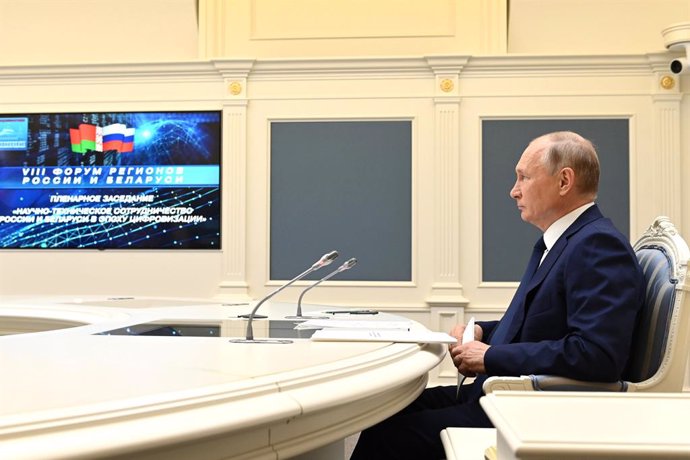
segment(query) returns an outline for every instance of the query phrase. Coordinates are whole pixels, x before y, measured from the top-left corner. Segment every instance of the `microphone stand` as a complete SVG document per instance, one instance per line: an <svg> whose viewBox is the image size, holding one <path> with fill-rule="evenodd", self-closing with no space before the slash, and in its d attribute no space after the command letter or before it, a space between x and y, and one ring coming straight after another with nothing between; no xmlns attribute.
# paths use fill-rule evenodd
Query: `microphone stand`
<svg viewBox="0 0 690 460"><path fill-rule="evenodd" d="M299 297L296 315L292 316L286 316L285 319L329 319L329 316L304 316L302 313L301 303L303 298L307 291L312 289L321 283L328 280L335 275L341 272L349 269L353 267L357 262L357 258L352 258L348 260L335 270L330 273L310 286L303 290Z"/></svg>
<svg viewBox="0 0 690 460"><path fill-rule="evenodd" d="M253 309L248 317L247 330L245 339L236 339L230 340L230 342L239 343L279 343L281 344L292 343L292 340L282 339L268 339L258 340L254 338L252 323L258 309L265 301L271 298L295 282L324 266L329 265L339 255L337 251L331 251L323 256L309 268L288 282L261 299Z"/></svg>

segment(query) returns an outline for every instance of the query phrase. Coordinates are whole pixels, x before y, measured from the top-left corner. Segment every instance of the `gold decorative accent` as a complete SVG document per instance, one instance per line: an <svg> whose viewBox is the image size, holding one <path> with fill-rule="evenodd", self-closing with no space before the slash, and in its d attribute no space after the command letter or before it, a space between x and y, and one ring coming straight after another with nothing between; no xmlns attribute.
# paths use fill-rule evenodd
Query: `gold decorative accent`
<svg viewBox="0 0 690 460"><path fill-rule="evenodd" d="M675 87L675 80L672 76L666 75L661 78L660 82L660 86L664 89L669 90Z"/></svg>
<svg viewBox="0 0 690 460"><path fill-rule="evenodd" d="M448 78L446 78L440 81L440 89L444 92L449 92L453 91L454 87L454 83L452 79Z"/></svg>
<svg viewBox="0 0 690 460"><path fill-rule="evenodd" d="M239 95L242 91L242 86L240 82L235 81L231 83L230 82L229 88L230 94L235 95L233 96Z"/></svg>

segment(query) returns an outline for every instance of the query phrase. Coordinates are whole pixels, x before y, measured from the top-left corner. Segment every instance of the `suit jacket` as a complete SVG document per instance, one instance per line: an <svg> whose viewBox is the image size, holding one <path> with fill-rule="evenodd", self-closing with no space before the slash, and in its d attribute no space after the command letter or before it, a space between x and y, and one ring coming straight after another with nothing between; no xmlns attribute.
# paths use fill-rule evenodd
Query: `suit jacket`
<svg viewBox="0 0 690 460"><path fill-rule="evenodd" d="M489 375L553 374L588 381L615 381L621 378L628 359L634 327L644 299L644 278L635 254L629 242L594 205L586 210L564 233L555 243L525 288L518 290L509 307L515 311L504 343L493 343L483 358L487 374L478 376L464 400L477 400L482 394L481 385ZM489 343L499 321L477 322L483 329L483 342Z"/></svg>

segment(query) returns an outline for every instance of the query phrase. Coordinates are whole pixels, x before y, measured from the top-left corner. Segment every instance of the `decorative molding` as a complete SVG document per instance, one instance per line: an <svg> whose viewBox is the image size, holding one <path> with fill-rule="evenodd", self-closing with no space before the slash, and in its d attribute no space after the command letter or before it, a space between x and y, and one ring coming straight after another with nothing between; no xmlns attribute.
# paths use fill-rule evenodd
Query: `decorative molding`
<svg viewBox="0 0 690 460"><path fill-rule="evenodd" d="M449 93L453 91L455 87L455 84L452 78L443 78L440 82L439 86L442 92Z"/></svg>
<svg viewBox="0 0 690 460"><path fill-rule="evenodd" d="M0 68L0 86L45 86L124 84L130 83L141 84L157 84L162 82L173 83L219 81L218 73L211 63L206 63L184 63L136 64L105 66L92 66L88 65L74 66L53 66Z"/></svg>
<svg viewBox="0 0 690 460"><path fill-rule="evenodd" d="M681 133L681 104L683 95L680 91L678 77L669 75L669 64L675 55L672 51L664 53L651 53L646 56L652 71L652 78L659 83L652 86L652 95L654 161L649 166L654 168L653 176L659 178L654 189L656 208L656 215L666 215L680 227L682 220L682 205L680 192L682 180L681 165L681 147L680 143Z"/></svg>
<svg viewBox="0 0 690 460"><path fill-rule="evenodd" d="M215 59L211 61L214 67L223 77L228 79L233 78L247 78L254 66L256 61L253 59Z"/></svg>
<svg viewBox="0 0 690 460"><path fill-rule="evenodd" d="M224 219L222 223L223 233L222 250L223 248L222 267L223 276L219 286L222 295L230 294L235 298L239 296L249 298L248 291L246 268L246 221L242 218L235 218L231 216L246 216L246 105L233 104L224 106L222 175L223 181L222 199Z"/></svg>
<svg viewBox="0 0 690 460"><path fill-rule="evenodd" d="M480 2L481 12L481 43L480 43L482 54L502 54L507 52L508 46L508 0L483 0Z"/></svg>
<svg viewBox="0 0 690 460"><path fill-rule="evenodd" d="M453 308L444 305L439 307L432 306L430 312L429 326L431 330L445 332L449 332L458 324L465 322L465 310L464 306L457 306ZM454 384L457 378L458 372L451 359L447 356L433 371L430 376L431 380L437 383L445 382L443 383Z"/></svg>
<svg viewBox="0 0 690 460"><path fill-rule="evenodd" d="M670 62L676 57L680 57L685 55L683 54L672 51L667 52L649 53L645 55L646 58L649 63L652 72L659 74L667 74L670 69Z"/></svg>
<svg viewBox="0 0 690 460"><path fill-rule="evenodd" d="M259 80L351 78L370 77L391 78L396 77L421 77L459 75L463 78L557 76L567 77L594 76L606 77L647 76L663 64L667 72L670 53L660 55L566 56L448 56L352 58L274 59L215 59L200 61L92 64L38 65L0 66L0 85L20 83L24 85L52 81L56 84L75 83L123 82L161 78L172 81L183 80L217 80L219 76L223 78L242 77Z"/></svg>
<svg viewBox="0 0 690 460"><path fill-rule="evenodd" d="M421 57L400 58L394 57L380 57L378 58L349 58L299 59L267 59L257 60L252 70L251 79L262 80L342 79L363 78L423 77L427 78L433 75L425 58Z"/></svg>
<svg viewBox="0 0 690 460"><path fill-rule="evenodd" d="M198 25L199 29L198 36L198 47L199 57L203 59L209 59L224 55L226 38L225 33L225 28L223 23L225 19L224 4L224 0L198 0Z"/></svg>
<svg viewBox="0 0 690 460"><path fill-rule="evenodd" d="M459 55L455 56L449 55L442 56L438 55L436 56L429 56L425 57L426 64L436 75L445 74L456 75L462 72L463 68L467 65L470 59L470 56L464 55Z"/></svg>
<svg viewBox="0 0 690 460"><path fill-rule="evenodd" d="M462 293L462 285L460 281L459 226L460 205L459 134L460 99L458 97L458 79L469 58L465 56L433 56L425 58L436 78L434 125L434 197L433 219L435 223L434 230L434 264L432 290L426 301L428 305L463 306L468 304Z"/></svg>
<svg viewBox="0 0 690 460"><path fill-rule="evenodd" d="M237 81L233 81L228 85L228 89L229 93L233 96L236 96L242 93L243 89L242 83L241 83Z"/></svg>
<svg viewBox="0 0 690 460"><path fill-rule="evenodd" d="M459 270L460 264L459 244L460 240L459 230L460 194L459 180L460 176L459 165L459 101L436 102L434 123L435 127L435 159L434 178L435 176L433 219L435 223L434 230L434 265L432 289L431 295L427 299L428 304L442 303L460 305L466 300L462 295L462 287Z"/></svg>
<svg viewBox="0 0 690 460"><path fill-rule="evenodd" d="M236 99L241 98L246 100L246 90L247 82L246 78L236 79L237 78L225 79L226 95L225 93L226 98Z"/></svg>
<svg viewBox="0 0 690 460"><path fill-rule="evenodd" d="M491 76L512 77L555 76L596 76L605 77L640 76L648 76L650 72L650 61L646 56L636 55L591 55L569 56L564 55L524 56L507 55L503 56L472 56L463 72L463 77L487 77Z"/></svg>
<svg viewBox="0 0 690 460"><path fill-rule="evenodd" d="M674 77L669 75L665 75L660 78L659 83L660 87L666 90L670 90L674 88L676 84L676 81Z"/></svg>
<svg viewBox="0 0 690 460"><path fill-rule="evenodd" d="M657 215L666 215L679 225L682 221L682 206L680 193L682 176L680 140L680 94L674 98L653 96L653 121L654 131L653 136L655 148L655 163L657 170L655 176L660 179L656 182L657 206L656 211Z"/></svg>
<svg viewBox="0 0 690 460"><path fill-rule="evenodd" d="M435 195L434 199L435 207L434 218L437 223L435 239L436 243L435 252L436 252L435 277L437 282L446 283L459 283L458 229L459 225L459 151L458 147L459 127L459 103L437 103L435 115L436 141Z"/></svg>
<svg viewBox="0 0 690 460"><path fill-rule="evenodd" d="M121 63L113 64L85 64L49 65L0 66L0 86L8 84L13 85L51 84L56 85L89 83L90 84L140 82L153 83L163 80L173 82L200 81L217 81L221 78L235 75L246 76L252 68L254 60L239 60L176 62Z"/></svg>
<svg viewBox="0 0 690 460"><path fill-rule="evenodd" d="M455 294L457 295L438 295L426 298L425 303L431 308L467 308L470 303L468 299L461 295ZM463 288L461 285L457 284L447 289L456 291ZM434 286L436 291L442 290L443 288L438 285Z"/></svg>

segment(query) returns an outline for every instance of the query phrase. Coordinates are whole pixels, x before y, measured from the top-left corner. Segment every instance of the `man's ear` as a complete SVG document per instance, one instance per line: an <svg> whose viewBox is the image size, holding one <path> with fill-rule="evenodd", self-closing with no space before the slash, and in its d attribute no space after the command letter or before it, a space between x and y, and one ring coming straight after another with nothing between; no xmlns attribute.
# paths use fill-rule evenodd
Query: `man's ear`
<svg viewBox="0 0 690 460"><path fill-rule="evenodd" d="M560 170L558 178L559 180L559 195L563 196L570 192L574 188L575 182L575 174L573 169L569 167L565 167Z"/></svg>

